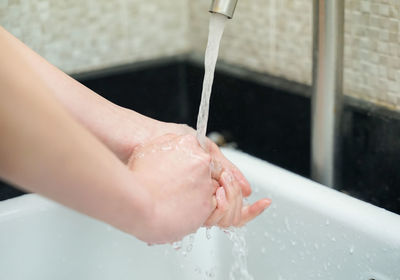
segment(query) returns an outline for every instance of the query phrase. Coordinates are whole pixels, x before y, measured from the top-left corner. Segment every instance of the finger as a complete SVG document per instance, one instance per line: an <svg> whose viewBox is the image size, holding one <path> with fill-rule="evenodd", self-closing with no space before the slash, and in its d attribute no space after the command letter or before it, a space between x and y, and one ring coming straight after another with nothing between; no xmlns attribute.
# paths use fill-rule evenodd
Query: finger
<svg viewBox="0 0 400 280"><path fill-rule="evenodd" d="M236 180L238 181L241 188L242 193L243 197L247 197L251 195L252 192L250 184L248 181L239 169L231 163L231 171Z"/></svg>
<svg viewBox="0 0 400 280"><path fill-rule="evenodd" d="M237 192L237 188L236 190L233 183L233 176L227 171L223 171L220 177L220 185L222 185L225 189L226 195L228 202L228 203L232 203L238 194Z"/></svg>
<svg viewBox="0 0 400 280"><path fill-rule="evenodd" d="M233 222L236 210L236 205L233 205L233 208L231 205L228 211L223 216L218 223L218 226L222 228L227 228L233 225Z"/></svg>
<svg viewBox="0 0 400 280"><path fill-rule="evenodd" d="M239 194L239 189L238 185L233 182L233 178L231 174L228 172L224 171L221 176L221 184L224 188L227 202L227 209L225 212L223 217L218 224L221 227L228 227L232 225L237 209L237 197Z"/></svg>
<svg viewBox="0 0 400 280"><path fill-rule="evenodd" d="M211 172L211 177L216 180L219 181L221 177L223 170L221 163L218 161L211 155L212 158L210 166Z"/></svg>
<svg viewBox="0 0 400 280"><path fill-rule="evenodd" d="M210 216L205 223L204 226L209 227L213 226L218 224L223 217L227 208L227 203L225 193L225 191L223 187L219 187L216 193L216 195L217 207L213 213Z"/></svg>
<svg viewBox="0 0 400 280"><path fill-rule="evenodd" d="M270 206L272 200L268 199L263 199L256 202L252 205L246 206L242 208L241 219L239 226L241 227L262 213L266 208Z"/></svg>
<svg viewBox="0 0 400 280"><path fill-rule="evenodd" d="M213 194L211 198L211 211L215 211L216 207L217 209L218 204L217 200L216 195L215 195L218 188L219 187L219 183L217 181L213 180L212 181L213 187L212 194Z"/></svg>
<svg viewBox="0 0 400 280"><path fill-rule="evenodd" d="M240 224L241 218L242 206L242 202L243 200L242 195L237 196L236 207L234 218L232 224L234 226L238 226Z"/></svg>
<svg viewBox="0 0 400 280"><path fill-rule="evenodd" d="M217 191L217 190L220 186L218 181L214 179L212 179L213 189L213 194L215 195Z"/></svg>
<svg viewBox="0 0 400 280"><path fill-rule="evenodd" d="M241 188L238 181L234 179L232 181L232 186L236 195L235 196L235 208L233 218L231 225L236 226L238 226L240 222L241 215L242 205L243 198L241 192Z"/></svg>
<svg viewBox="0 0 400 280"><path fill-rule="evenodd" d="M236 166L232 163L226 158L218 147L217 145L210 140L207 142L211 142L208 145L210 153L214 157L216 161L220 162L220 163L223 168L223 169L230 170L233 175L235 178L239 183L242 190L242 193L244 197L248 197L251 193L251 188L249 183L245 177Z"/></svg>
<svg viewBox="0 0 400 280"><path fill-rule="evenodd" d="M217 207L218 203L217 202L216 196L213 195L211 199L211 211L214 211Z"/></svg>

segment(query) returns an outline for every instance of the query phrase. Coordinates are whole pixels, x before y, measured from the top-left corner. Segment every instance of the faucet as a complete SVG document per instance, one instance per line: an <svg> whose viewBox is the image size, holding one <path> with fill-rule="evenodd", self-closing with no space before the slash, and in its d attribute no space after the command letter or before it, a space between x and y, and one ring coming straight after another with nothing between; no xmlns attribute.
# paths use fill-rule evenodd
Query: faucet
<svg viewBox="0 0 400 280"><path fill-rule="evenodd" d="M238 0L212 0L212 2L209 11L212 13L216 13L224 15L230 19L232 18L237 4Z"/></svg>

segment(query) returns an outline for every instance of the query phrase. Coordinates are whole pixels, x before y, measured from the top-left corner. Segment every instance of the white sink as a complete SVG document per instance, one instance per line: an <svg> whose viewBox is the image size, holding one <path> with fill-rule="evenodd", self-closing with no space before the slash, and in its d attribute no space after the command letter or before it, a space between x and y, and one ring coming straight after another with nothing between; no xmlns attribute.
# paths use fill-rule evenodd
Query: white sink
<svg viewBox="0 0 400 280"><path fill-rule="evenodd" d="M253 198L270 197L273 201L272 206L255 221L247 225L247 234L249 271L255 279L282 280L336 279L385 280L400 280L400 216L332 190L265 162L236 151L224 150L225 154L242 170L251 183L254 191ZM215 229L211 232L212 238L207 240L204 229L196 234L193 250L184 256L185 249L176 251L169 245L151 247L103 223L94 220L34 194L0 202L0 279L9 280L35 279L46 280L78 279L93 280L113 279L117 280L150 279L228 279L232 258L232 244L220 230ZM184 247L189 245L187 239Z"/></svg>

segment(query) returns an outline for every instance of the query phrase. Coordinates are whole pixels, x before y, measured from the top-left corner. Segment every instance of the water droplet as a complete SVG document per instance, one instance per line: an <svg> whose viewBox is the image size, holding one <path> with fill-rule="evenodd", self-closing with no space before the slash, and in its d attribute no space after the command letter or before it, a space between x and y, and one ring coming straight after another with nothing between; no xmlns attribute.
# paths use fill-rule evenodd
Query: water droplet
<svg viewBox="0 0 400 280"><path fill-rule="evenodd" d="M262 247L261 249L261 253L264 254L265 254L266 250L265 247Z"/></svg>
<svg viewBox="0 0 400 280"><path fill-rule="evenodd" d="M294 247L296 245L296 241L292 240L291 239L291 243Z"/></svg>
<svg viewBox="0 0 400 280"><path fill-rule="evenodd" d="M286 216L285 219L285 224L287 231L291 231L291 229L288 218Z"/></svg>
<svg viewBox="0 0 400 280"><path fill-rule="evenodd" d="M206 270L205 273L206 278L210 278L210 279L215 277L215 269L214 267L209 270Z"/></svg>
<svg viewBox="0 0 400 280"><path fill-rule="evenodd" d="M107 226L106 229L108 232L112 231L113 229L111 226Z"/></svg>
<svg viewBox="0 0 400 280"><path fill-rule="evenodd" d="M201 274L202 273L202 269L198 266L196 265L194 269L194 270L197 274Z"/></svg>
<svg viewBox="0 0 400 280"><path fill-rule="evenodd" d="M212 228L206 228L206 237L209 241L210 240L212 236L211 235L211 231L210 233L211 229Z"/></svg>
<svg viewBox="0 0 400 280"><path fill-rule="evenodd" d="M354 246L351 246L349 250L349 253L352 254L354 253Z"/></svg>
<svg viewBox="0 0 400 280"><path fill-rule="evenodd" d="M327 219L325 223L326 225L330 225L330 220Z"/></svg>
<svg viewBox="0 0 400 280"><path fill-rule="evenodd" d="M182 248L182 241L178 241L173 243L172 244L173 249L178 251L179 250Z"/></svg>
<svg viewBox="0 0 400 280"><path fill-rule="evenodd" d="M334 237L332 237L331 240L332 242L336 242L336 238Z"/></svg>

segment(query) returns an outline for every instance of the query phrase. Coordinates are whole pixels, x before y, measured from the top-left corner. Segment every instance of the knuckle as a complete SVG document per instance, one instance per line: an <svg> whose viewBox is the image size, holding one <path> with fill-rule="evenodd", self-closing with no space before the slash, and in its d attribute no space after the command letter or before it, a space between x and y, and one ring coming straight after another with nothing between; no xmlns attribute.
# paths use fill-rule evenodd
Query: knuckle
<svg viewBox="0 0 400 280"><path fill-rule="evenodd" d="M211 227L212 225L211 221L207 220L204 224L203 226L206 227Z"/></svg>
<svg viewBox="0 0 400 280"><path fill-rule="evenodd" d="M226 213L227 215L229 209L228 208L226 205L222 205L220 206L219 204L218 208L219 207L218 209L220 213L221 216L226 216Z"/></svg>
<svg viewBox="0 0 400 280"><path fill-rule="evenodd" d="M182 131L187 132L193 133L194 131L191 127L186 124L178 124L178 125Z"/></svg>
<svg viewBox="0 0 400 280"><path fill-rule="evenodd" d="M237 227L240 223L241 219L241 218L239 215L237 218L236 216L233 222L233 225Z"/></svg>
<svg viewBox="0 0 400 280"><path fill-rule="evenodd" d="M191 144L196 144L197 146L198 141L195 135L191 134L187 134L182 137L187 141L187 142Z"/></svg>
<svg viewBox="0 0 400 280"><path fill-rule="evenodd" d="M198 153L198 155L201 161L208 166L210 166L210 165L212 161L212 159L210 155L209 154L202 151Z"/></svg>

